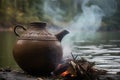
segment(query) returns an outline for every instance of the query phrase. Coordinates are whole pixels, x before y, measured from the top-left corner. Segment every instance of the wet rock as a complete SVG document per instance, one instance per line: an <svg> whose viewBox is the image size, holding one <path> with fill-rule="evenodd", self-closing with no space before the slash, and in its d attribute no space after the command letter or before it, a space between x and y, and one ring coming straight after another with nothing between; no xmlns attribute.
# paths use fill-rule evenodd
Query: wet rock
<svg viewBox="0 0 120 80"><path fill-rule="evenodd" d="M27 74L25 74L18 72L14 72L10 71L12 72L0 72L0 80L35 80L35 78L33 77L28 77Z"/></svg>
<svg viewBox="0 0 120 80"><path fill-rule="evenodd" d="M117 75L120 75L120 72L117 72Z"/></svg>
<svg viewBox="0 0 120 80"><path fill-rule="evenodd" d="M44 80L42 78L38 78L35 80Z"/></svg>
<svg viewBox="0 0 120 80"><path fill-rule="evenodd" d="M2 68L0 68L0 72L4 71L4 69Z"/></svg>
<svg viewBox="0 0 120 80"><path fill-rule="evenodd" d="M0 72L11 72L13 70L9 67L5 67L7 68L0 68Z"/></svg>
<svg viewBox="0 0 120 80"><path fill-rule="evenodd" d="M6 72L11 72L13 70L9 67L7 67L3 70Z"/></svg>
<svg viewBox="0 0 120 80"><path fill-rule="evenodd" d="M0 78L0 80L7 80L4 78Z"/></svg>

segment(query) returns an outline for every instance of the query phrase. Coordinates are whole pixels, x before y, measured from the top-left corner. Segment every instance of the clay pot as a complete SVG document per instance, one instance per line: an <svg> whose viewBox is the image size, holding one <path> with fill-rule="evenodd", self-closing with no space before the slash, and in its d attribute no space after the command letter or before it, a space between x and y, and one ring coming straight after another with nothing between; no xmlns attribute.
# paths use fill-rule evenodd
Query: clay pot
<svg viewBox="0 0 120 80"><path fill-rule="evenodd" d="M13 55L15 60L20 67L21 68L26 72L33 75L46 75L51 73L49 72L52 72L61 61L63 53L60 41L61 41L64 36L69 32L65 30L64 30L61 32L55 35L52 34L48 32L48 30L46 28L46 23L42 22L34 22L29 24L28 29L27 29L20 25L17 25L14 29L15 34L18 36L18 39L13 49ZM18 27L23 29L24 30L25 30L21 36L17 33L17 31Z"/></svg>

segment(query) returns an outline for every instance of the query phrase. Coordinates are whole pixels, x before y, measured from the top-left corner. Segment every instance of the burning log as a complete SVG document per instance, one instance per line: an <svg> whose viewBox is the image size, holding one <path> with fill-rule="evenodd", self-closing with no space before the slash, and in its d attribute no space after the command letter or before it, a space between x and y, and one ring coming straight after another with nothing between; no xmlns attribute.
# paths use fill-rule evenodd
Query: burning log
<svg viewBox="0 0 120 80"><path fill-rule="evenodd" d="M103 70L99 70L94 68L93 66L95 65L94 62L89 62L86 60L82 58L80 60L76 60L76 57L75 59L73 55L72 54L73 60L71 60L63 64L58 65L58 66L54 72L53 70L53 74L57 76L57 75L65 78L65 80L79 80L77 79L84 80L99 80L98 77L98 75L106 74L107 71Z"/></svg>
<svg viewBox="0 0 120 80"><path fill-rule="evenodd" d="M65 64L59 64L55 70L54 70L52 74L55 75L59 75L63 72L66 71L69 66L69 64L67 63L63 63Z"/></svg>
<svg viewBox="0 0 120 80"><path fill-rule="evenodd" d="M65 71L59 75L64 77L69 74L69 72L67 70Z"/></svg>
<svg viewBox="0 0 120 80"><path fill-rule="evenodd" d="M61 64L59 64L55 70L51 73L53 75L50 77L55 78L63 78L65 80L99 80L98 77L98 75L105 74L106 74L106 71L104 70L100 70L93 68L94 64L93 62L88 62L87 60L83 59L84 58L79 59L71 53L71 54L73 58L73 59L66 60L65 63ZM9 68L5 69L5 70L1 68L0 71L2 72L6 71L4 72L9 72Z"/></svg>

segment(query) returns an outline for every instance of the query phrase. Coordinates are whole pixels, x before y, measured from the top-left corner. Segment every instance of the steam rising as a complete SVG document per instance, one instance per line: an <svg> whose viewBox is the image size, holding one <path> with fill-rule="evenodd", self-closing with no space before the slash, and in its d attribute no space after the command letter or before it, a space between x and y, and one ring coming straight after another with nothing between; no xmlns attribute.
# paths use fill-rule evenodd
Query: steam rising
<svg viewBox="0 0 120 80"><path fill-rule="evenodd" d="M62 42L63 47L64 51L64 56L70 55L70 54L72 51L72 47L74 42L79 41L80 41L82 37L82 39L88 39L94 37L94 35L97 29L101 26L102 20L103 17L110 16L115 13L116 8L116 4L115 0L69 0L71 1L73 5L70 5L74 8L71 11L72 15L70 17L69 13L71 13L66 9L67 7L64 8L60 6L59 0L55 0L49 1L51 0L45 0L44 5L44 9L45 15L44 17L51 21L52 21L52 23L58 26L63 27L69 31L70 31L70 34L65 37ZM68 20L66 19L69 18ZM68 13L66 12L68 11Z"/></svg>

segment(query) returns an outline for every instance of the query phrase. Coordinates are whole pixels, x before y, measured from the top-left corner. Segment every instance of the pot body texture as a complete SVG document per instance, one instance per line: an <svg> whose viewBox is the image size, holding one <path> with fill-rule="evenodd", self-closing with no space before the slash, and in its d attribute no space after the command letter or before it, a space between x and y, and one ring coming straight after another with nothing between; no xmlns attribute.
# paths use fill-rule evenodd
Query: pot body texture
<svg viewBox="0 0 120 80"><path fill-rule="evenodd" d="M20 67L26 72L30 74L37 75L46 75L51 73L49 72L52 72L60 62L61 62L63 53L60 41L59 41L55 35L53 35L50 33L48 31L45 27L46 25L45 23L33 22L35 23L31 23L28 29L26 29L23 27L19 25L17 25L14 29L15 34L18 36L18 40L17 40L13 49L13 55L15 60ZM19 27L25 30L21 36L16 32L19 32L15 30L17 30L17 27ZM60 36L65 36L62 34L67 34L67 31L62 31L64 32L60 32L62 33L57 35L57 36L63 38Z"/></svg>
<svg viewBox="0 0 120 80"><path fill-rule="evenodd" d="M26 72L30 74L36 75L43 74L45 75L50 73L51 72L56 68L57 64L59 64L62 58L62 48L59 42L57 41L40 41L24 40L18 40L15 46L13 51L13 55L16 61L21 68Z"/></svg>

